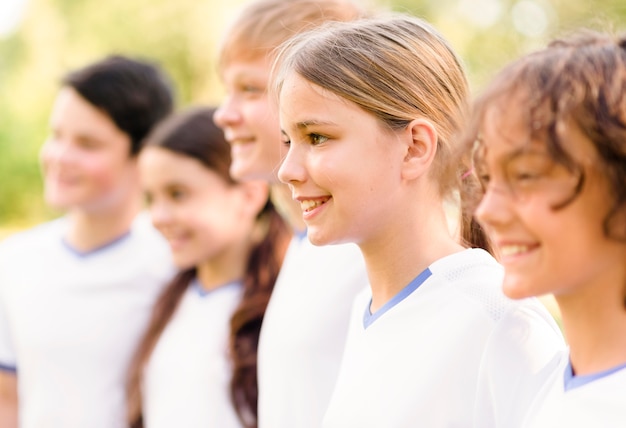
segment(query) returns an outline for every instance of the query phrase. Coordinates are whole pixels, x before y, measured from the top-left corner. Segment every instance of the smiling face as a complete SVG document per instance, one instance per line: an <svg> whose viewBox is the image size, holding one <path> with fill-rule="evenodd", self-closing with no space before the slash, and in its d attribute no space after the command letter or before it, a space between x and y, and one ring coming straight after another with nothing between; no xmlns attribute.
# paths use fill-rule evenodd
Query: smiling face
<svg viewBox="0 0 626 428"><path fill-rule="evenodd" d="M503 102L505 108L490 107L484 119L481 137L483 142L476 164L477 172L483 182L485 193L475 213L478 220L488 233L499 251L505 269L504 290L509 297L516 298L553 293L558 297L593 291L607 284L615 283L616 278L623 278L624 270L625 245L605 236L602 225L613 202L608 183L598 165L598 155L592 143L571 123L558 125L557 131L566 151L581 168L584 176L579 194L574 196L580 175L554 160L547 151L546 142L539 139L529 141L527 124L521 120L522 112L517 108L524 103ZM616 301L621 301L620 293L616 293Z"/></svg>
<svg viewBox="0 0 626 428"><path fill-rule="evenodd" d="M227 94L226 98L214 116L214 121L224 132L226 140L230 143L232 160L230 171L232 177L238 180L253 180L260 179L271 182L277 182L276 174L281 158L280 130L277 114L267 92L271 64L265 57L249 60L233 60L224 66L221 73Z"/></svg>
<svg viewBox="0 0 626 428"><path fill-rule="evenodd" d="M289 185L293 196L301 205L310 241L317 245L347 242L353 242L359 245L389 236L384 232L391 226L396 199L400 198L399 192L401 176L399 159L402 159L403 145L397 141L393 132L384 128L376 118L355 105L305 80L297 74L291 73L284 81L280 95L280 120L284 140L289 141L289 151L279 171L279 179Z"/></svg>
<svg viewBox="0 0 626 428"><path fill-rule="evenodd" d="M216 260L233 252L239 252L250 236L258 209L258 203L250 203L241 185L232 185L197 160L163 148L148 146L142 150L139 160L141 179L148 202L153 223L169 242L176 265L180 268L189 268L207 260Z"/></svg>
<svg viewBox="0 0 626 428"><path fill-rule="evenodd" d="M51 115L51 134L42 146L40 157L44 178L46 202L56 208L67 210L78 209L91 212L104 211L126 200L127 192L135 191L137 182L136 161L130 154L130 137L119 129L109 116L85 100L74 89L64 88L58 94Z"/></svg>

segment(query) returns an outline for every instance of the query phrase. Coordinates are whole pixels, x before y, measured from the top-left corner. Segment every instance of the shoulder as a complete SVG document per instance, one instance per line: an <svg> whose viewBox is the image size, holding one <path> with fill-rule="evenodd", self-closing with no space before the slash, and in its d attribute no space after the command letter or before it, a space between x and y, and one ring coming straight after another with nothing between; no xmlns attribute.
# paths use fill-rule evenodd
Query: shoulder
<svg viewBox="0 0 626 428"><path fill-rule="evenodd" d="M19 257L24 255L35 256L42 248L53 244L57 244L61 241L63 232L66 222L66 218L59 218L38 225L26 230L11 235L0 242L0 258L13 257Z"/></svg>
<svg viewBox="0 0 626 428"><path fill-rule="evenodd" d="M531 298L519 301L508 310L497 323L490 337L489 346L494 359L499 361L512 363L517 360L523 360L531 367L537 362L543 362L538 364L537 368L541 367L557 353L566 352L565 342L561 332L553 317L537 299Z"/></svg>
<svg viewBox="0 0 626 428"><path fill-rule="evenodd" d="M317 261L326 263L339 265L348 262L352 262L364 265L362 254L357 245L352 243L321 246L316 246L311 243L307 237L302 237L294 236L292 239L292 245L290 249L308 263Z"/></svg>
<svg viewBox="0 0 626 428"><path fill-rule="evenodd" d="M494 257L484 250L480 249L471 248L450 255L438 260L431 264L429 268L432 273L443 277L452 282L460 281L465 283L487 275L489 279L493 279L501 281L504 271L502 266L496 261Z"/></svg>
<svg viewBox="0 0 626 428"><path fill-rule="evenodd" d="M481 249L468 249L461 252L453 254L435 262L429 267L433 280L447 285L447 291L464 300L464 304L478 311L495 322L501 319L506 312L515 306L515 302L505 296L501 288L504 271L501 265L487 252Z"/></svg>
<svg viewBox="0 0 626 428"><path fill-rule="evenodd" d="M315 246L306 238L294 237L289 248L279 275L279 281L284 281L288 277L290 282L294 277L309 282L314 282L321 285L328 284L334 287L338 284L353 283L359 290L366 284L367 278L364 260L359 248L354 244L346 244L322 246Z"/></svg>
<svg viewBox="0 0 626 428"><path fill-rule="evenodd" d="M130 231L130 244L135 248L139 247L143 254L147 254L154 255L154 254L169 255L170 253L169 247L165 238L156 230L152 224L148 213L144 212L140 212L133 221Z"/></svg>

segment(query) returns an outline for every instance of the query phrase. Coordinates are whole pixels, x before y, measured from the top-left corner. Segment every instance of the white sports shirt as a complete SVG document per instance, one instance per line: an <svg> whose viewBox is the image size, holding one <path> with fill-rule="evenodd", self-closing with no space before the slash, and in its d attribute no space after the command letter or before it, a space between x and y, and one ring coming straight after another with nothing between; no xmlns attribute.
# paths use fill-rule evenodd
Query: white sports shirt
<svg viewBox="0 0 626 428"><path fill-rule="evenodd" d="M67 225L66 217L54 220L8 238L0 244L0 367L5 370L17 370L20 428L115 428L125 426L125 385L128 366L140 337L144 332L153 303L174 270L167 244L151 225L147 216L139 215L129 233L105 246L85 254L79 254L63 241Z"/></svg>
<svg viewBox="0 0 626 428"><path fill-rule="evenodd" d="M572 369L569 363L569 356L566 352L561 355L560 362L543 389L537 395L527 415L524 427L531 428L552 428L556 427L579 428L601 427L606 428L621 428L626 427L626 365L595 374L583 376L572 376Z"/></svg>
<svg viewBox="0 0 626 428"><path fill-rule="evenodd" d="M201 428L208 427L231 428L242 428L230 398L230 382L232 375L232 367L228 353L230 320L242 296L242 288L239 282L227 284L209 292L204 291L195 279L183 296L174 315L160 337L145 369L142 394L144 423L145 428Z"/></svg>
<svg viewBox="0 0 626 428"><path fill-rule="evenodd" d="M347 334L351 308L355 295L367 287L367 277L361 251L353 244L319 247L313 246L306 237L294 236L287 253L266 312L261 332L258 359L259 403L259 428L319 428L336 380Z"/></svg>
<svg viewBox="0 0 626 428"><path fill-rule="evenodd" d="M494 409L509 408L514 395L525 388L526 382L535 382L543 367L563 345L561 333L548 312L535 300L512 302L501 293L502 267L486 252L479 249L468 249L436 261L390 301L372 315L369 310L372 295L369 289L356 299L344 357L336 387L323 423L323 428L394 428L425 427L432 428L473 427L488 428L498 426L509 428L517 425L508 423L501 425L486 421L499 420ZM482 377L484 373L505 373L504 383L497 378L495 384Z"/></svg>

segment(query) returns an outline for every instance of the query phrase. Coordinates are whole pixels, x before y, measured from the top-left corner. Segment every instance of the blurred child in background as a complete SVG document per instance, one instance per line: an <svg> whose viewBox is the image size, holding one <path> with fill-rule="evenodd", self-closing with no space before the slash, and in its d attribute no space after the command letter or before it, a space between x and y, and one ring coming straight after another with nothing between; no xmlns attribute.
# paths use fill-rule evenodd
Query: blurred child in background
<svg viewBox="0 0 626 428"><path fill-rule="evenodd" d="M129 387L129 423L131 427L163 428L180 427L218 427L223 428L256 427L257 406L256 355L261 322L290 238L289 230L268 199L269 191L266 182L252 181L237 183L229 177L230 147L212 120L214 109L194 108L166 119L149 137L140 155L141 176L154 225L168 240L179 273L167 287L156 304L150 324L138 350L131 372Z"/></svg>
<svg viewBox="0 0 626 428"><path fill-rule="evenodd" d="M153 302L172 273L170 253L165 242L151 226L146 216L137 216L142 206L136 157L142 140L157 122L171 112L173 105L171 88L162 71L155 64L118 56L112 56L70 73L63 80L51 114L50 134L41 150L46 203L65 212L63 217L10 237L0 244L0 426L9 428L18 425L23 428L99 428L125 427L125 378L133 351L146 325Z"/></svg>
<svg viewBox="0 0 626 428"><path fill-rule="evenodd" d="M260 0L248 4L232 25L221 48L219 65L227 96L215 115L215 121L224 131L232 153L231 175L238 180L263 179L271 184L272 197L295 232L279 276L264 321L259 344L259 426L263 428L319 428L336 379L346 337L350 309L354 296L367 285L363 261L357 247L350 245L322 248L315 247L308 241L298 206L291 200L287 187L278 182L276 175L281 158L280 130L277 113L267 92L274 49L294 34L329 21L343 21L358 18L363 12L355 4L342 0Z"/></svg>

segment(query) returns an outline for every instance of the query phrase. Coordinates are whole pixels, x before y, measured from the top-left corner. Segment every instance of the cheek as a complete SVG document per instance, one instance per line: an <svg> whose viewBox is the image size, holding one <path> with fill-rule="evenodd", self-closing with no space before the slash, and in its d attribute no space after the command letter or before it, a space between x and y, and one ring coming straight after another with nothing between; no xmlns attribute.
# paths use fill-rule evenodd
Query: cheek
<svg viewBox="0 0 626 428"><path fill-rule="evenodd" d="M40 148L39 154L39 162L41 167L44 172L48 170L53 163L55 159L55 151L54 147L51 143L47 142Z"/></svg>
<svg viewBox="0 0 626 428"><path fill-rule="evenodd" d="M134 170L132 166L128 160L121 161L117 159L94 157L86 157L82 163L83 173L89 177L93 184L103 188L115 187L121 182L129 180Z"/></svg>

